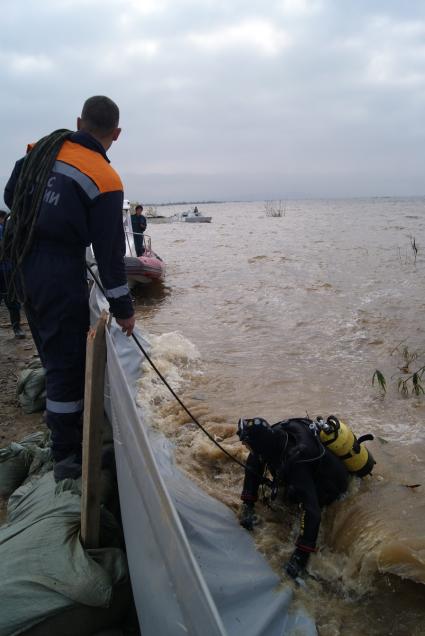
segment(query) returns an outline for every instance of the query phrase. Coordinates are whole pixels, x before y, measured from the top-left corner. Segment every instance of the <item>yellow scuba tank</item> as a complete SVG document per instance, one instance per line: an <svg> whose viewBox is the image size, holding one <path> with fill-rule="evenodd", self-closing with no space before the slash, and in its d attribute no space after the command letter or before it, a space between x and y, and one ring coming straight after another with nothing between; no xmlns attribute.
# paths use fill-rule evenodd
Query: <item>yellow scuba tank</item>
<svg viewBox="0 0 425 636"><path fill-rule="evenodd" d="M359 477L363 477L371 472L375 463L376 463L372 455L361 442L368 440L373 440L373 435L364 435L358 439L347 425L333 416L329 416L325 423L322 418L317 420L320 439L323 445L342 460L349 472Z"/></svg>

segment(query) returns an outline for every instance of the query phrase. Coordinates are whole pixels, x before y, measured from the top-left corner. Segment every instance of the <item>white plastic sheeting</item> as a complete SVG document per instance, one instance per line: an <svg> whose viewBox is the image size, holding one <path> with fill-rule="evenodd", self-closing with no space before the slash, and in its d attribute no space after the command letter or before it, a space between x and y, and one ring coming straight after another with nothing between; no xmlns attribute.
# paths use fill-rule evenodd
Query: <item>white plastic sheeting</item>
<svg viewBox="0 0 425 636"><path fill-rule="evenodd" d="M172 445L159 433L145 426L134 398L135 383L140 372L141 354L134 341L123 335L113 322L107 340L107 368L109 380L105 394L105 407L113 423L120 501L132 586L141 629L143 636L175 636L186 634L193 636L280 636L293 635L313 636L317 633L312 619L302 611L291 608L292 588L282 585L280 580L257 550L251 536L240 527L233 512L200 489L180 471L174 463ZM96 315L105 305L99 293L92 290L92 307ZM137 331L144 348L148 346Z"/></svg>

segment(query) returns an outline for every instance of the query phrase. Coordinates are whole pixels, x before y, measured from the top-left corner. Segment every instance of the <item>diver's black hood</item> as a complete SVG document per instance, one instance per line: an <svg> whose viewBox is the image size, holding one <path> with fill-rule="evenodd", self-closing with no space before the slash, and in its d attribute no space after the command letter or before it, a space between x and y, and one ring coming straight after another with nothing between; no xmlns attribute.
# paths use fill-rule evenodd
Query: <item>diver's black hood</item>
<svg viewBox="0 0 425 636"><path fill-rule="evenodd" d="M288 436L286 432L280 429L271 428L265 420L261 420L261 424L255 425L255 424L247 426L241 436L241 441L245 441L254 453L261 455L264 460L274 462L280 458L284 452L288 441ZM261 418L254 418L259 420Z"/></svg>

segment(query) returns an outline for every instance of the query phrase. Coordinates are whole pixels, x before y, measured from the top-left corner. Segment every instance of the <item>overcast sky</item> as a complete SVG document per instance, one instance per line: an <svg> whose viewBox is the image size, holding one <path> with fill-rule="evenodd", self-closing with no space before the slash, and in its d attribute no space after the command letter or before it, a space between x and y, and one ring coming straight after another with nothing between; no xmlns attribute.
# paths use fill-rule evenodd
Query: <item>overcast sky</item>
<svg viewBox="0 0 425 636"><path fill-rule="evenodd" d="M147 202L287 198L299 196L425 195L425 4L424 0L99 0L1 0L0 49L2 148L0 160L0 181L3 186L16 158L23 155L26 144L59 127L73 128L85 97L105 93L117 102L121 111L122 136L109 152L110 160L123 178L127 198Z"/></svg>

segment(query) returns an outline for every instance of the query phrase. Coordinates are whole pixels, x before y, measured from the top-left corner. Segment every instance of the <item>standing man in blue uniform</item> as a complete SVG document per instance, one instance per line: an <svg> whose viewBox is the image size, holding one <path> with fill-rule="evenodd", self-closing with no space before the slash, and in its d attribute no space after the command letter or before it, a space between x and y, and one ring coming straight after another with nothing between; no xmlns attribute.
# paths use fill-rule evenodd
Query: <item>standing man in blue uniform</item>
<svg viewBox="0 0 425 636"><path fill-rule="evenodd" d="M143 206L139 204L135 208L135 214L131 216L132 225L134 241L137 256L142 256L144 252L144 239L143 235L146 229L147 225L147 220L143 213Z"/></svg>
<svg viewBox="0 0 425 636"><path fill-rule="evenodd" d="M86 338L89 325L88 291L85 260L85 248L91 244L97 261L100 276L112 314L127 336L131 335L135 324L134 311L129 293L124 265L125 243L122 220L123 188L120 178L110 165L106 152L119 136L119 109L112 100L104 96L93 96L84 103L81 116L77 120L77 132L66 133L47 180L41 204L34 212L35 223L33 236L19 269L19 273L28 321L46 373L47 409L47 424L51 432L51 446L56 480L78 477L81 473L82 416L84 392ZM13 229L15 211L31 207L31 190L23 205L13 194L22 187L21 170L24 179L30 172L25 163L36 150L36 143L24 158L17 162L5 190L5 202L12 209L11 220ZM15 222L18 227L19 212L15 213Z"/></svg>

